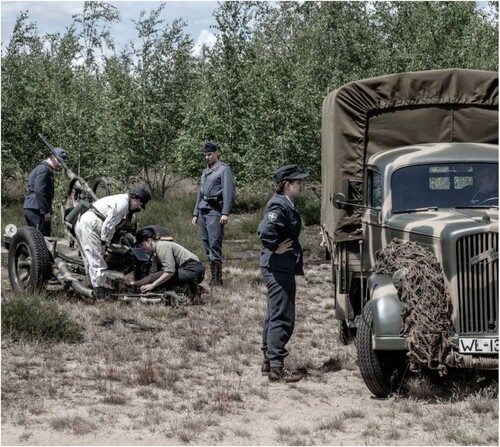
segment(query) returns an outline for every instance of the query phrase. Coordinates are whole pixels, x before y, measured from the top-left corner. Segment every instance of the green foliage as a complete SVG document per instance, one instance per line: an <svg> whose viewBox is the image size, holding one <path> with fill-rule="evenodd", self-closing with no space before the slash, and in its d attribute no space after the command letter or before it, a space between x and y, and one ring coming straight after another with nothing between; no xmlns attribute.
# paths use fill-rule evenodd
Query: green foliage
<svg viewBox="0 0 500 447"><path fill-rule="evenodd" d="M219 3L214 12L217 43L211 48L205 47L197 57L193 55L193 41L185 32L186 25L182 20L166 21L164 4L148 13L144 10L135 22L136 42L117 51L109 33L109 25L120 20L115 7L104 2L86 2L64 34L39 35L27 12L20 12L12 35L2 55L2 193L11 180L26 174L49 154L36 137L42 131L53 144L68 149L70 167L88 181L100 176L112 178L124 187L141 182L147 184L156 197L164 197L179 176L198 178L203 166L199 153L203 141L214 139L220 143L221 159L231 166L239 187L267 180L279 165L298 162L317 182L321 173L321 109L323 98L332 90L349 81L391 73L455 67L498 71L498 2L490 2L488 10L474 2L244 2L228 1Z"/></svg>
<svg viewBox="0 0 500 447"><path fill-rule="evenodd" d="M274 184L270 181L251 184L253 185L245 185L237 188L237 195L233 209L233 213L247 213L254 212L258 210L263 210L265 205L269 199L274 193Z"/></svg>
<svg viewBox="0 0 500 447"><path fill-rule="evenodd" d="M24 339L30 341L47 341L73 343L81 342L83 338L82 328L77 324L65 313L60 310L55 302L47 301L43 295L35 295L21 294L2 301L1 306L2 335L8 335L15 340L20 339Z"/></svg>
<svg viewBox="0 0 500 447"><path fill-rule="evenodd" d="M313 189L313 185L307 185L302 197L298 198L296 202L297 207L300 211L300 213L304 226L318 225L320 224L321 208L321 196ZM317 186L316 190L320 190L319 186Z"/></svg>

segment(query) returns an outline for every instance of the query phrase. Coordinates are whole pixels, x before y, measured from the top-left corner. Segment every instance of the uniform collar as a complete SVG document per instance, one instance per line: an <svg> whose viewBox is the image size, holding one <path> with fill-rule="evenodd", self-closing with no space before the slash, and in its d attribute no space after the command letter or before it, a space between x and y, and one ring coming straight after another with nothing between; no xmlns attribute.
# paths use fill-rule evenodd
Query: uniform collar
<svg viewBox="0 0 500 447"><path fill-rule="evenodd" d="M219 168L221 164L221 161L219 160L217 160L213 166L207 166L207 170L210 171L217 171Z"/></svg>
<svg viewBox="0 0 500 447"><path fill-rule="evenodd" d="M49 170L49 171L53 173L54 172L54 168L45 160L41 162L43 163L41 164L44 164Z"/></svg>
<svg viewBox="0 0 500 447"><path fill-rule="evenodd" d="M283 193L279 193L278 196L279 196L283 199L282 200L291 205L292 209L295 209L294 204L291 198L287 196L287 195Z"/></svg>

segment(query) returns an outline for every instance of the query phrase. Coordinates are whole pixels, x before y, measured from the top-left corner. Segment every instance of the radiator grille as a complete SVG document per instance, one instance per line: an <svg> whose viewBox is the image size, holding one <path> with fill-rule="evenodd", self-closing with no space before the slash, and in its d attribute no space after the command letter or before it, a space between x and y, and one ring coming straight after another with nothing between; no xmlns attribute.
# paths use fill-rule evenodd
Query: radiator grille
<svg viewBox="0 0 500 447"><path fill-rule="evenodd" d="M498 334L498 233L491 232L465 236L457 241L457 262L459 302L460 327L459 331L461 335Z"/></svg>

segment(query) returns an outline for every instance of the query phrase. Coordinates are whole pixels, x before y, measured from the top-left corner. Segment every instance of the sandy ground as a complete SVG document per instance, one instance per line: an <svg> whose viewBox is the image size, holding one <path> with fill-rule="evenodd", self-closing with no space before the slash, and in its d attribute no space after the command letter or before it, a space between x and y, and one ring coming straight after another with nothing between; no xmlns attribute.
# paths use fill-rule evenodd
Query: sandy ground
<svg viewBox="0 0 500 447"><path fill-rule="evenodd" d="M217 363L212 364L209 378L204 377L203 363L209 361L203 353L190 354L188 369L179 369L176 385L172 387L138 386L115 371L100 379L90 378L83 359L94 362L90 354L70 347L50 347L2 340L2 445L359 445L498 445L498 404L495 397L440 399L406 397L374 398L364 384L355 363L355 347L341 346L336 340L331 308L328 319L324 321L325 307L320 305L317 301L299 305L298 316L302 318L297 324L290 360L300 365L300 357L307 351L315 358L307 378L295 384L270 384L260 373L260 359L258 349L253 350L247 362L243 354L233 359L228 353ZM298 290L304 295L307 288L313 296L320 295L324 285L301 281ZM329 266L324 264L310 267L309 272L315 270L319 279L327 275ZM204 307L191 307L186 312L206 313L208 322L211 309L209 304ZM9 293L10 286L2 269L2 293ZM233 297L223 295L219 304L228 305ZM146 343L162 343L160 334ZM260 328L256 329L250 337L258 341ZM104 400L103 396L119 396L122 400ZM232 372L231 362L237 362L236 373ZM168 360L170 352L164 347L164 358ZM333 354L337 367L331 367Z"/></svg>

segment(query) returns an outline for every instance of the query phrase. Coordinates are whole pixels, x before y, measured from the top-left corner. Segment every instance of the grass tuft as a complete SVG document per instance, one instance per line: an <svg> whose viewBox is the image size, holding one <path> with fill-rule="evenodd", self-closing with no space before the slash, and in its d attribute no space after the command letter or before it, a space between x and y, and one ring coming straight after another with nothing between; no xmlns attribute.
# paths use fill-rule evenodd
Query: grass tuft
<svg viewBox="0 0 500 447"><path fill-rule="evenodd" d="M137 369L137 381L139 385L143 386L152 384L157 382L158 378L158 374L153 365L153 361L149 360L143 365Z"/></svg>
<svg viewBox="0 0 500 447"><path fill-rule="evenodd" d="M18 294L20 295L14 295L9 299L2 301L1 308L2 334L9 335L13 340L22 339L33 341L47 341L73 343L77 343L83 341L83 329L53 302L48 301L41 295Z"/></svg>
<svg viewBox="0 0 500 447"><path fill-rule="evenodd" d="M97 426L94 422L88 419L84 418L80 416L66 416L62 417L57 417L51 420L50 425L54 430L59 431L66 431L79 436L84 435L91 433L96 430Z"/></svg>

